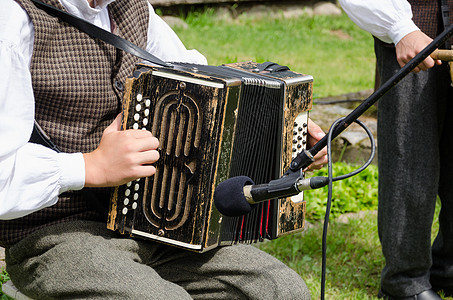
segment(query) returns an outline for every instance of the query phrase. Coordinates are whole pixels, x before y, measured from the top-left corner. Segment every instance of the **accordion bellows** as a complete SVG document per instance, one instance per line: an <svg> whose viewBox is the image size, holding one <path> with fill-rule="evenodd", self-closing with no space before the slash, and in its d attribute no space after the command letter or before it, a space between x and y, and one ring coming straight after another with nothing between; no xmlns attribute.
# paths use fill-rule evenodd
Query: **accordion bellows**
<svg viewBox="0 0 453 300"><path fill-rule="evenodd" d="M258 204L251 213L240 217L227 217L220 214L215 207L213 199L215 187L221 182L233 176L245 175L253 179L256 184L265 183L280 177L288 167L294 154L305 147L306 141L308 112L311 107L313 77L300 74L272 63L266 69L253 61L219 66L207 66L187 64L177 64L174 69L139 64L132 77L126 81L126 90L123 105L123 129L147 129L160 140L160 160L155 163L156 172L155 176L140 179L116 188L112 196L107 227L123 234L157 241L195 251L203 252L218 246L239 243L253 243L303 229L304 224L305 204L302 194L290 199L275 199Z"/></svg>

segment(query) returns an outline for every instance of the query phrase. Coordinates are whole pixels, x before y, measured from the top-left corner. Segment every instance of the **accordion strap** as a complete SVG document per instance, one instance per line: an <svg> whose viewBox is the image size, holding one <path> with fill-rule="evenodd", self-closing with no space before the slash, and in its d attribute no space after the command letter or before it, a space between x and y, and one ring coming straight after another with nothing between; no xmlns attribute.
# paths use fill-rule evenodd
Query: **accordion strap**
<svg viewBox="0 0 453 300"><path fill-rule="evenodd" d="M160 66L168 67L172 67L172 64L163 61L150 53L127 40L94 25L84 20L50 5L49 5L38 0L31 0L37 5L47 12L59 18L82 31L95 38L97 38L105 42L114 46L119 49Z"/></svg>
<svg viewBox="0 0 453 300"><path fill-rule="evenodd" d="M252 70L255 71L253 72L260 73L264 71L268 71L272 73L282 71L289 70L289 67L285 66L282 66L276 63L272 62L265 62L263 63L258 65L256 69Z"/></svg>
<svg viewBox="0 0 453 300"><path fill-rule="evenodd" d="M163 61L150 53L127 40L110 32L96 26L84 20L50 5L49 5L38 0L32 0L35 4L47 12L57 17L93 37L97 38L126 52L160 66L169 67L173 67L172 64ZM51 140L35 120L32 134L29 142L40 144L59 152L58 148Z"/></svg>
<svg viewBox="0 0 453 300"><path fill-rule="evenodd" d="M29 142L42 145L53 150L57 152L61 152L61 151L52 141L47 135L37 122L35 119L33 129Z"/></svg>

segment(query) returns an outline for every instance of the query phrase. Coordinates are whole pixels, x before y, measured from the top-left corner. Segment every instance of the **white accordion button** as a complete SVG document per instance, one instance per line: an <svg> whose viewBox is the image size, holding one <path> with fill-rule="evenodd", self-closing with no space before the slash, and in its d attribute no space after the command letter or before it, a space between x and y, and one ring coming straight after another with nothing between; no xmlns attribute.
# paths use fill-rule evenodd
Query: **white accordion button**
<svg viewBox="0 0 453 300"><path fill-rule="evenodd" d="M144 114L146 117L149 115L149 109L145 109Z"/></svg>
<svg viewBox="0 0 453 300"><path fill-rule="evenodd" d="M127 198L125 198L123 204L124 202L124 204L126 207L129 203L129 199Z"/></svg>
<svg viewBox="0 0 453 300"><path fill-rule="evenodd" d="M138 123L134 123L133 125L133 129L138 129L139 127Z"/></svg>
<svg viewBox="0 0 453 300"><path fill-rule="evenodd" d="M123 215L126 215L128 211L129 210L125 207L125 209L124 207L122 211Z"/></svg>
<svg viewBox="0 0 453 300"><path fill-rule="evenodd" d="M139 103L142 99L142 94L137 94L136 98Z"/></svg>
<svg viewBox="0 0 453 300"><path fill-rule="evenodd" d="M144 118L143 120L143 124L145 127L148 123L148 118Z"/></svg>
<svg viewBox="0 0 453 300"><path fill-rule="evenodd" d="M136 110L138 113L141 109L141 106L142 105L138 104L136 106Z"/></svg>
<svg viewBox="0 0 453 300"><path fill-rule="evenodd" d="M137 121L139 121L140 117L140 116L137 112L134 116L134 120Z"/></svg>
<svg viewBox="0 0 453 300"><path fill-rule="evenodd" d="M150 99L148 99L145 101L145 105L148 107L149 107L151 103Z"/></svg>
<svg viewBox="0 0 453 300"><path fill-rule="evenodd" d="M135 210L137 207L137 202L134 202L132 205L132 209Z"/></svg>

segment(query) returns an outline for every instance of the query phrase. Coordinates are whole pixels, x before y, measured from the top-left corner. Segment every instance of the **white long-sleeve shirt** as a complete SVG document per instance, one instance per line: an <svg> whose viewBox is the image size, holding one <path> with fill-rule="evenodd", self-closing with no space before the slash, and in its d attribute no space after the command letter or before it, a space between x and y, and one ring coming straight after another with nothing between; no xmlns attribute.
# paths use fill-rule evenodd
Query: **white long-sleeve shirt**
<svg viewBox="0 0 453 300"><path fill-rule="evenodd" d="M420 29L412 22L412 13L410 4L404 0L339 0L341 6L351 19L355 23L361 28L367 31L384 42L397 44L403 37L409 33Z"/></svg>
<svg viewBox="0 0 453 300"><path fill-rule="evenodd" d="M57 153L43 146L34 144L28 142L33 128L34 116L34 100L29 67L33 50L34 28L28 15L14 0L1 0L0 5L0 189L0 219L11 219L20 217L54 204L58 201L58 195L69 190L78 190L83 188L85 180L85 168L82 153ZM187 50L178 37L166 23L154 12L153 8L149 5L150 16L147 41L147 50L164 61L176 61L206 64L206 58L195 50ZM106 6L114 0L97 1L97 5L94 9L88 5L88 1L74 0L60 0L61 4L71 13L92 23L110 32L110 21Z"/></svg>

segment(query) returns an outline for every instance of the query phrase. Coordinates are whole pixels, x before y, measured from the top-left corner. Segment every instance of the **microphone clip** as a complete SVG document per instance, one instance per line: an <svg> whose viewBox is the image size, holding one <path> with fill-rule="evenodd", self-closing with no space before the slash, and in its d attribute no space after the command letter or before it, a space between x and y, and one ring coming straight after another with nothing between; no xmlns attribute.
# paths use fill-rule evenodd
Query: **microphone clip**
<svg viewBox="0 0 453 300"><path fill-rule="evenodd" d="M250 197L247 197L247 201L252 204L260 202L266 200L286 197L296 195L300 193L297 183L303 178L303 174L301 170L295 172L291 172L278 179L272 180L268 184L264 184L252 186L245 186L244 189L249 188L249 191L244 191L246 195L250 195Z"/></svg>

